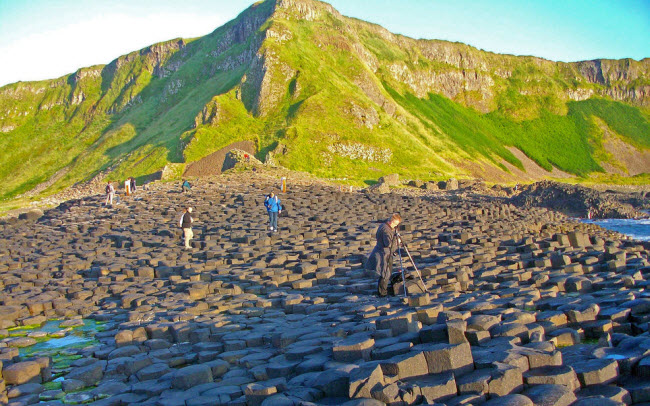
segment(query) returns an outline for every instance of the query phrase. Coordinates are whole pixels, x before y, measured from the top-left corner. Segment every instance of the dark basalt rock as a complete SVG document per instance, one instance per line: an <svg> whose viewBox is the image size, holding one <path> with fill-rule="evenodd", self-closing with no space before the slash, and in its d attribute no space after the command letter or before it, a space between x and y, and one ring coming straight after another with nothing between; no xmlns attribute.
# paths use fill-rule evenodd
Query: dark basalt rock
<svg viewBox="0 0 650 406"><path fill-rule="evenodd" d="M262 199L270 189L278 190L278 179L244 172L194 182L191 195L178 193L177 185L156 182L113 207L102 207L102 196L67 202L44 213L37 221L4 222L0 258L0 366L5 386L0 386L0 401L19 399L30 402L43 384L62 373L64 393L45 391L44 400L60 396L69 401L103 404L341 404L432 403L545 404L547 397L562 405L579 397L604 396L612 401L645 399L650 355L647 333L650 316L646 287L650 271L647 246L592 225L579 224L554 211L533 206L525 209L498 197L469 193L464 181L456 191L411 197L412 190L390 189L384 194L343 192L337 187L290 179L288 193L279 194L292 216L280 218L278 233L270 233ZM68 350L83 357L60 369L48 357L26 358L10 345L33 342L15 338L9 327L41 323L50 318L64 318L60 325L73 327L86 317L107 322L93 347ZM399 229L428 291L422 294L419 278L404 251L402 257L408 286L418 287L417 295L376 298L376 275L363 269L364 258L373 248L375 228L395 211L405 219ZM193 250L183 250L178 222L182 206L195 207ZM93 386L80 394L68 393Z"/></svg>

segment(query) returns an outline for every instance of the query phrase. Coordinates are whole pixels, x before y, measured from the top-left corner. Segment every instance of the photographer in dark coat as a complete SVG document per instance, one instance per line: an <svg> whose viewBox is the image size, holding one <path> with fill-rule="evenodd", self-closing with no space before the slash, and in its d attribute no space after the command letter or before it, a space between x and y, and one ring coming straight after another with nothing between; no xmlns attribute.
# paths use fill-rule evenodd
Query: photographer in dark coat
<svg viewBox="0 0 650 406"><path fill-rule="evenodd" d="M376 235L377 242L366 263L366 269L373 270L379 275L378 284L378 294L381 298L388 294L388 285L392 270L392 256L397 248L398 238L395 232L402 219L400 215L395 212L390 219L380 225L377 230Z"/></svg>

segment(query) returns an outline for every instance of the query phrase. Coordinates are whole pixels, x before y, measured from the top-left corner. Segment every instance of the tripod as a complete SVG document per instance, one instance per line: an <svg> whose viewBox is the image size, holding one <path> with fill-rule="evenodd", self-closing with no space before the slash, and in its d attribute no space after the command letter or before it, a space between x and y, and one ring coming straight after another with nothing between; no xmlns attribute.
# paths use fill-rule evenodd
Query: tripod
<svg viewBox="0 0 650 406"><path fill-rule="evenodd" d="M405 270L401 254L401 250L403 247L405 251L418 276L423 288L424 292L428 293L426 286L422 279L421 274L416 265L407 247L402 240L401 236L396 229L395 234L397 239L398 247L398 253L400 264L400 270L403 283L404 293L404 298L408 297L408 293L406 283Z"/></svg>

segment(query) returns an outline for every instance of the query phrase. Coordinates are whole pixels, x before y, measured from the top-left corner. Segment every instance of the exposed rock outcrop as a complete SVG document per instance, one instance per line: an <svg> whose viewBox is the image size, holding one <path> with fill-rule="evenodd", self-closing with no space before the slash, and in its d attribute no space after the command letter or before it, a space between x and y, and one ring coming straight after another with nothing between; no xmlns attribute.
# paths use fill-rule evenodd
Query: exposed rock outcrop
<svg viewBox="0 0 650 406"><path fill-rule="evenodd" d="M520 207L544 207L561 212L570 216L588 218L590 213L592 218L648 218L648 214L637 210L629 204L622 202L622 196L618 196L614 193L600 192L583 186L563 184L550 181L543 181L521 187L521 192L512 198L511 202Z"/></svg>

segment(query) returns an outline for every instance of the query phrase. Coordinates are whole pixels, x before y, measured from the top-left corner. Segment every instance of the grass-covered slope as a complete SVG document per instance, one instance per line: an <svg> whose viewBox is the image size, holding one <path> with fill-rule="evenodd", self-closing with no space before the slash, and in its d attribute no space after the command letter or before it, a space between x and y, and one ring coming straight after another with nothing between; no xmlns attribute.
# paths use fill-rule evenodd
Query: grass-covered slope
<svg viewBox="0 0 650 406"><path fill-rule="evenodd" d="M603 163L611 160L602 138L602 127L642 152L650 149L650 127L648 94L650 61L592 61L568 64L527 57L494 54L453 42L416 40L390 33L381 27L342 16L327 4L311 0L269 0L253 5L234 20L201 39L168 41L121 57L108 65L85 68L67 77L49 81L11 84L0 90L0 198L9 198L34 189L44 195L104 172L109 179L144 176L160 170L167 163L196 161L236 141L254 140L260 158L273 149L281 165L326 177L368 180L390 172L426 179L448 176L481 176L480 167L507 172L504 162L524 168L507 147L516 147L548 171L554 167L581 176L603 171ZM468 173L467 161L478 164Z"/></svg>
<svg viewBox="0 0 650 406"><path fill-rule="evenodd" d="M101 172L108 172L108 179L119 179L129 176L144 176L159 170L168 162L184 161L182 134L196 125L195 121L214 95L226 92L239 83L256 51L262 38L259 28L271 14L274 5L264 2L247 10L236 19L207 36L193 40L175 40L159 44L122 56L108 65L82 69L72 75L51 81L18 83L0 88L0 149L7 152L0 154L0 198L9 198L28 191L49 179L53 181L45 193L53 193L76 182L89 179Z"/></svg>

